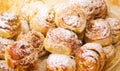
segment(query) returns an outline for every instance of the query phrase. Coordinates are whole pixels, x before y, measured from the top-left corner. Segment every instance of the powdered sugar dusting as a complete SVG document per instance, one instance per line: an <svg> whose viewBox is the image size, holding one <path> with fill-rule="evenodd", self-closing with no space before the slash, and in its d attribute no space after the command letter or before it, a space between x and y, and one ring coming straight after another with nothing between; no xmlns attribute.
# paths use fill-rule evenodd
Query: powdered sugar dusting
<svg viewBox="0 0 120 71"><path fill-rule="evenodd" d="M75 66L75 61L68 56L67 55L57 54L52 54L48 57L47 62L48 66L53 67L58 67L63 66L71 68Z"/></svg>
<svg viewBox="0 0 120 71"><path fill-rule="evenodd" d="M102 19L98 19L96 20L90 21L92 22L88 25L90 26L87 26L85 35L89 38L91 38L95 40L98 39L102 39L107 37L110 36L111 31L110 30L110 25L108 24L109 23Z"/></svg>
<svg viewBox="0 0 120 71"><path fill-rule="evenodd" d="M55 40L68 41L73 42L69 40L73 40L77 39L77 35L74 33L70 31L63 28L57 28L52 30L49 32L48 32L47 36L52 39Z"/></svg>
<svg viewBox="0 0 120 71"><path fill-rule="evenodd" d="M13 14L15 13L2 13L4 14L0 15L0 26L3 28L10 28L12 27L8 24L7 24L9 20L15 19L17 17Z"/></svg>
<svg viewBox="0 0 120 71"><path fill-rule="evenodd" d="M91 50L83 50L82 57L83 58L88 61L92 62L93 63L97 63L96 59L93 57L99 57L99 55L95 52Z"/></svg>

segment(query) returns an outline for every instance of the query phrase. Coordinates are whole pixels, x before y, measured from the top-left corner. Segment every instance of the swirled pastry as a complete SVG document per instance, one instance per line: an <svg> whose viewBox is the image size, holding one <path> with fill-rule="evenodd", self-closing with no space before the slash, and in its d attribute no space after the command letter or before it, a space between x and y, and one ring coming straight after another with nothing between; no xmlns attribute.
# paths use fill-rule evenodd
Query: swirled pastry
<svg viewBox="0 0 120 71"><path fill-rule="evenodd" d="M22 10L26 18L27 15L27 18L30 24L30 29L38 31L44 34L45 35L50 28L54 28L55 26L55 22L54 21L55 17L55 13L54 9L53 9L50 7L49 7L41 2L39 1L35 2L31 2L30 4L25 5L25 8L24 6Z"/></svg>
<svg viewBox="0 0 120 71"><path fill-rule="evenodd" d="M78 34L80 34L84 31L86 24L86 17L84 13L82 13L84 12L80 10L80 8L75 5L69 4L70 3L66 3L64 4L60 4L60 5L56 10L56 17L55 22L56 20L56 25L59 27L65 28L73 31Z"/></svg>
<svg viewBox="0 0 120 71"><path fill-rule="evenodd" d="M75 58L77 65L77 71L102 71L103 67L105 63L106 58L103 50L101 45L96 43L87 43L80 48L82 49L79 49L76 53Z"/></svg>
<svg viewBox="0 0 120 71"><path fill-rule="evenodd" d="M120 20L115 18L107 18L106 20L108 21L111 27L112 34L113 42L112 40L113 44L116 44L119 40L120 42Z"/></svg>
<svg viewBox="0 0 120 71"><path fill-rule="evenodd" d="M12 13L2 13L0 16L0 37L9 38L11 38L18 34L20 30L20 21L18 16Z"/></svg>
<svg viewBox="0 0 120 71"><path fill-rule="evenodd" d="M12 45L11 45L6 48L5 52L5 56L6 64L11 68L15 69L19 71L25 71L23 70L27 71L26 70L30 65L35 63L38 59L38 52L32 45L27 42L23 40L19 41L14 42Z"/></svg>
<svg viewBox="0 0 120 71"><path fill-rule="evenodd" d="M0 37L0 59L4 59L5 57L5 48L9 45L13 44L14 41L9 39L5 39Z"/></svg>
<svg viewBox="0 0 120 71"><path fill-rule="evenodd" d="M73 53L74 49L76 49L76 48L81 46L81 44L79 40L78 39L77 35L71 31L67 30L63 28L57 28L49 30L44 41L44 44L43 44L46 50L52 53L66 54L69 55Z"/></svg>
<svg viewBox="0 0 120 71"><path fill-rule="evenodd" d="M103 49L106 56L107 57L106 64L112 61L115 56L115 47L112 45L110 45L103 48Z"/></svg>
<svg viewBox="0 0 120 71"><path fill-rule="evenodd" d="M43 47L43 44L44 38L43 34L39 33L41 32L33 31L34 30L30 31L27 33L21 33L17 38L17 40L24 40L31 44L33 47L39 51L39 56L43 56L46 52Z"/></svg>
<svg viewBox="0 0 120 71"><path fill-rule="evenodd" d="M74 5L76 5L80 7L82 11L86 14L87 18L87 20L89 20L95 18L104 18L106 16L107 12L107 6L104 0L71 0L70 2Z"/></svg>
<svg viewBox="0 0 120 71"><path fill-rule="evenodd" d="M111 30L110 26L108 22L102 19L98 19L94 20L90 21L90 22L87 26L85 32L85 41L88 42L94 42L99 43L103 46L106 46L112 44L112 37Z"/></svg>
<svg viewBox="0 0 120 71"><path fill-rule="evenodd" d="M75 60L66 55L60 54L52 54L48 57L47 62L47 71L76 71L76 65Z"/></svg>

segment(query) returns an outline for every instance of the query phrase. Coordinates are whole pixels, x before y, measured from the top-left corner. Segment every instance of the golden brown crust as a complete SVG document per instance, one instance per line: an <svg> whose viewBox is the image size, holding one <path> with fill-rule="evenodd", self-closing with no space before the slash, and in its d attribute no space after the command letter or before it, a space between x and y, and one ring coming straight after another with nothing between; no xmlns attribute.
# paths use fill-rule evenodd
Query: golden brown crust
<svg viewBox="0 0 120 71"><path fill-rule="evenodd" d="M73 50L76 48L81 46L81 44L79 40L78 39L77 35L71 31L67 30L63 28L54 28L56 29L49 30L46 37L44 41L44 44L43 44L46 50L52 53L54 53L67 54L67 55L72 54Z"/></svg>
<svg viewBox="0 0 120 71"><path fill-rule="evenodd" d="M77 70L80 71L102 71L104 65L106 60L105 61L106 58L103 50L101 45L96 43L87 43L80 48L82 49L79 49L76 53L75 58L77 65Z"/></svg>
<svg viewBox="0 0 120 71"><path fill-rule="evenodd" d="M20 41L13 42L15 43L11 45L6 48L5 53L5 59L7 64L10 68L19 69L17 70L21 69L25 69L29 67L29 65L33 64L34 62L38 60L38 51L36 51L36 49L31 45L25 41L22 40Z"/></svg>
<svg viewBox="0 0 120 71"><path fill-rule="evenodd" d="M20 20L18 16L12 13L2 13L0 16L0 36L6 38L11 38L18 34L20 30Z"/></svg>
<svg viewBox="0 0 120 71"><path fill-rule="evenodd" d="M60 54L52 54L48 57L47 62L47 71L75 71L76 69L76 65L75 60L66 55Z"/></svg>
<svg viewBox="0 0 120 71"><path fill-rule="evenodd" d="M112 32L112 36L113 40L112 43L115 44L120 40L120 20L116 18L106 18L106 19L109 23L111 27L111 32L112 30L111 34Z"/></svg>
<svg viewBox="0 0 120 71"><path fill-rule="evenodd" d="M85 41L88 42L94 42L99 43L103 46L106 46L112 44L112 37L111 30L110 26L108 22L102 19L95 19L97 20L92 20L87 26L85 32Z"/></svg>
<svg viewBox="0 0 120 71"><path fill-rule="evenodd" d="M82 13L84 12L80 10L80 8L75 5L69 4L70 3L66 3L64 4L60 4L60 5L56 10L56 17L55 22L56 20L56 25L59 27L65 28L73 31L77 33L82 33L84 31L86 24L86 17L84 13Z"/></svg>
<svg viewBox="0 0 120 71"><path fill-rule="evenodd" d="M17 38L17 40L24 40L28 42L30 44L37 50L38 50L39 54L40 57L44 55L46 52L44 48L43 49L43 44L44 38L43 34L39 33L41 32L33 31L34 30L30 31L27 33L21 33Z"/></svg>

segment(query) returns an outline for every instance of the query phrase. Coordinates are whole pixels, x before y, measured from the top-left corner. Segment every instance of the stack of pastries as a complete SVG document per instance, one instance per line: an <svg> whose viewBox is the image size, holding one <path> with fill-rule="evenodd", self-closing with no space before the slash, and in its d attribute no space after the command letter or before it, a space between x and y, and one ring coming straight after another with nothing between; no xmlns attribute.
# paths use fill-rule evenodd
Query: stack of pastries
<svg viewBox="0 0 120 71"><path fill-rule="evenodd" d="M108 17L108 7L105 1L103 0L64 0L66 1L60 0L57 1L53 0L25 0L28 2L21 3L23 2L19 3L22 5L16 4L12 4L14 5L8 11L0 13L0 71L111 71L114 66L120 61L120 56L118 57L120 49L119 50L120 40L120 21L118 18L112 17ZM14 13L14 8L15 8L15 12Z"/></svg>

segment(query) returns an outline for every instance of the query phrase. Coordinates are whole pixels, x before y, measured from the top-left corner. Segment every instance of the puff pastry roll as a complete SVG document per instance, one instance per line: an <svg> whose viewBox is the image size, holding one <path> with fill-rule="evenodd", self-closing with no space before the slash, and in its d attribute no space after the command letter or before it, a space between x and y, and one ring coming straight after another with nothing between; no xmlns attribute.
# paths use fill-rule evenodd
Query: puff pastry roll
<svg viewBox="0 0 120 71"><path fill-rule="evenodd" d="M26 4L22 9L22 10L23 18L24 16L27 17L27 21L28 20L30 25L30 29L38 31L44 34L45 36L47 32L50 28L54 28L56 26L55 23L55 19L54 21L55 17L55 13L54 9L50 7L39 1L35 1L37 2L32 2L28 4Z"/></svg>
<svg viewBox="0 0 120 71"><path fill-rule="evenodd" d="M103 19L98 19L94 20L90 21L90 22L87 26L85 32L85 41L88 42L94 42L99 43L103 46L107 46L111 44L112 44L112 38L111 29L109 23Z"/></svg>
<svg viewBox="0 0 120 71"><path fill-rule="evenodd" d="M44 44L43 44L46 50L52 53L66 54L69 55L73 54L74 50L75 49L81 46L81 43L79 39L78 41L78 38L76 34L71 31L68 30L63 28L57 28L49 30L46 37L44 41Z"/></svg>
<svg viewBox="0 0 120 71"><path fill-rule="evenodd" d="M6 13L2 13L0 16L0 37L7 38L12 38L19 33L20 29L20 21L18 16L12 13L10 13L4 12Z"/></svg>
<svg viewBox="0 0 120 71"><path fill-rule="evenodd" d="M66 55L60 54L52 54L48 57L47 62L47 71L76 71L76 65L75 60L70 57Z"/></svg>
<svg viewBox="0 0 120 71"><path fill-rule="evenodd" d="M106 19L109 23L111 27L112 34L113 42L112 40L113 44L116 44L119 40L120 42L120 20L115 18L106 18Z"/></svg>
<svg viewBox="0 0 120 71"><path fill-rule="evenodd" d="M80 9L78 6L70 4L71 3L67 3L63 4L59 4L61 5L55 9L56 13L56 17L55 22L56 20L56 25L59 27L65 28L73 31L78 34L84 33L82 32L84 31L86 24L86 17L83 11L81 10Z"/></svg>
<svg viewBox="0 0 120 71"><path fill-rule="evenodd" d="M38 52L32 45L27 42L23 40L19 40L21 41L17 41L15 42L11 45L6 48L5 52L5 56L6 64L11 68L16 70L17 71L26 71L27 68L29 68L29 66L35 63L38 59Z"/></svg>
<svg viewBox="0 0 120 71"><path fill-rule="evenodd" d="M76 53L75 58L77 65L77 71L102 71L104 65L106 60L106 57L103 50L101 45L96 43L87 43L80 48L82 49L79 49Z"/></svg>
<svg viewBox="0 0 120 71"><path fill-rule="evenodd" d="M25 40L26 41L39 51L39 56L43 56L46 52L44 48L43 49L43 45L44 37L42 33L32 30L32 31L27 32L29 33L21 33L17 38L17 40Z"/></svg>
<svg viewBox="0 0 120 71"><path fill-rule="evenodd" d="M76 5L80 7L82 11L86 14L87 18L87 20L90 20L94 18L104 18L107 14L107 6L104 0L70 0L70 2L74 5Z"/></svg>

